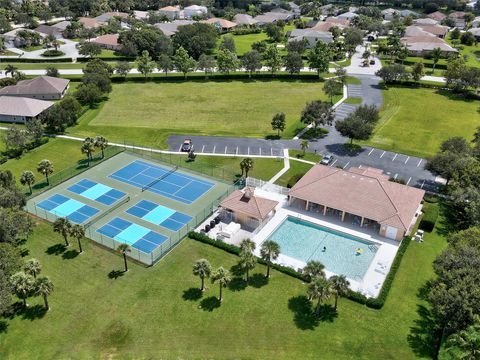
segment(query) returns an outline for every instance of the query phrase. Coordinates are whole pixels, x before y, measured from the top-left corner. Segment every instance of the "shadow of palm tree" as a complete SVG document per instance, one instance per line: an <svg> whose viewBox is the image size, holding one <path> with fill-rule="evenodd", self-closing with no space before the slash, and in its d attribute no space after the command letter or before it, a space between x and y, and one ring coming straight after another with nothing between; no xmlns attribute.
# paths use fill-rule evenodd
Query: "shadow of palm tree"
<svg viewBox="0 0 480 360"><path fill-rule="evenodd" d="M219 308L221 304L220 303L217 297L213 296L212 296L202 300L200 303L200 308L204 310L204 311L208 311L210 312L217 308Z"/></svg>
<svg viewBox="0 0 480 360"><path fill-rule="evenodd" d="M240 291L245 290L248 284L246 283L244 278L243 277L239 277L237 276L238 277L233 277L231 281L229 282L228 287L231 291Z"/></svg>
<svg viewBox="0 0 480 360"><path fill-rule="evenodd" d="M8 330L8 324L7 322L2 320L1 322L0 320L0 334L2 333L6 333Z"/></svg>
<svg viewBox="0 0 480 360"><path fill-rule="evenodd" d="M123 276L126 273L122 270L112 270L112 271L108 273L108 278L111 279L116 279Z"/></svg>
<svg viewBox="0 0 480 360"><path fill-rule="evenodd" d="M196 301L203 297L203 292L198 288L196 288L192 287L184 291L182 296L183 300L190 301Z"/></svg>
<svg viewBox="0 0 480 360"><path fill-rule="evenodd" d="M320 322L331 322L338 317L338 313L335 309L331 304L323 304L322 306L321 304L320 314L317 316Z"/></svg>
<svg viewBox="0 0 480 360"><path fill-rule="evenodd" d="M409 345L417 356L422 357L436 358L437 348L440 341L441 333L433 315L429 309L422 305L418 305L417 312L420 316L420 319L415 320L414 325L410 328L410 332L407 338Z"/></svg>
<svg viewBox="0 0 480 360"><path fill-rule="evenodd" d="M264 274L263 274L258 273L254 274L250 277L249 282L250 285L255 288L260 288L268 284L269 280Z"/></svg>
<svg viewBox="0 0 480 360"><path fill-rule="evenodd" d="M68 260L76 258L79 254L79 252L77 250L73 249L68 251L67 251L63 253L62 257L64 260Z"/></svg>
<svg viewBox="0 0 480 360"><path fill-rule="evenodd" d="M244 271L243 270L239 264L235 264L237 265L233 265L230 269L231 274L234 276L240 277L244 275Z"/></svg>
<svg viewBox="0 0 480 360"><path fill-rule="evenodd" d="M312 330L317 327L320 321L319 317L317 317L313 310L310 302L306 296L299 296L293 297L288 300L288 307L294 314L294 322L297 327L302 330Z"/></svg>
<svg viewBox="0 0 480 360"><path fill-rule="evenodd" d="M43 305L37 304L36 305L30 306L24 309L21 313L23 319L30 320L32 321L38 319L42 318L46 313L47 311Z"/></svg>
<svg viewBox="0 0 480 360"><path fill-rule="evenodd" d="M51 255L59 255L63 254L66 250L66 246L63 244L56 244L47 248L46 253L46 254Z"/></svg>

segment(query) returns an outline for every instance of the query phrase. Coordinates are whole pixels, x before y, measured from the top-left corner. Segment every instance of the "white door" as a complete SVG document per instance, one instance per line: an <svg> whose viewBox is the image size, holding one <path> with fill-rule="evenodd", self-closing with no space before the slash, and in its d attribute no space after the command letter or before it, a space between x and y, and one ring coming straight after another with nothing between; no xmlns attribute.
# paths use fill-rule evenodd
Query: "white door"
<svg viewBox="0 0 480 360"><path fill-rule="evenodd" d="M393 227L387 226L386 233L386 237L392 239L396 239L398 229Z"/></svg>

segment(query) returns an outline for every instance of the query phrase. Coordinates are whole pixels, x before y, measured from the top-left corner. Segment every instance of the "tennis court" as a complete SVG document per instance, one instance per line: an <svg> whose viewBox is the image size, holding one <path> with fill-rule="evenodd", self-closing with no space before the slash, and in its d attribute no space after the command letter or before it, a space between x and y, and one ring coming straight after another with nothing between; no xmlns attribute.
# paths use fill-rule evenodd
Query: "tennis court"
<svg viewBox="0 0 480 360"><path fill-rule="evenodd" d="M172 231L178 231L188 223L192 218L192 217L164 206L145 200L142 200L127 210L126 213L144 220L156 225L158 225Z"/></svg>
<svg viewBox="0 0 480 360"><path fill-rule="evenodd" d="M109 177L142 189L142 191L146 190L186 204L191 204L211 189L214 185L214 183L189 175L180 172L175 168L168 168L153 164L140 160L136 160L112 174Z"/></svg>
<svg viewBox="0 0 480 360"><path fill-rule="evenodd" d="M84 223L99 212L99 210L93 207L87 205L81 202L59 194L56 194L51 196L47 199L41 202L36 206L51 213L59 217L65 217L75 223L80 224Z"/></svg>
<svg viewBox="0 0 480 360"><path fill-rule="evenodd" d="M107 224L98 229L97 232L122 243L125 243L145 253L151 253L169 238L167 237L137 224L131 222L119 217L116 217Z"/></svg>
<svg viewBox="0 0 480 360"><path fill-rule="evenodd" d="M127 195L126 193L112 188L106 185L102 184L87 179L83 179L68 188L68 190L72 192L87 198L101 203L107 205L112 205L120 199Z"/></svg>

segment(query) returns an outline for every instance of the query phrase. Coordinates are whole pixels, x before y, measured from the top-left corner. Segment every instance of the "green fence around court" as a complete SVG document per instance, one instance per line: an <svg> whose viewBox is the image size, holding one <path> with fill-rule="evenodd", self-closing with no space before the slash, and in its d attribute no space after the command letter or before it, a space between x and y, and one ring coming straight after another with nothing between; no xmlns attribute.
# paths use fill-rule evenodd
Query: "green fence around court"
<svg viewBox="0 0 480 360"><path fill-rule="evenodd" d="M188 235L190 231L194 230L203 222L216 211L221 201L234 191L235 187L231 186L219 197L207 205L199 212L181 229L173 235L169 237L166 241L150 253L143 252L133 247L130 248L129 257L142 263L149 266L154 264L177 245L180 241ZM113 250L117 250L119 245L123 243L129 243L126 241L119 241L103 235L96 230L100 229L93 224L96 222L94 218L94 222L89 224L85 229L85 236L102 245ZM35 201L28 201L26 208L28 212L46 220L52 223L56 221L59 217L52 213L38 207ZM100 215L97 220L104 217Z"/></svg>
<svg viewBox="0 0 480 360"><path fill-rule="evenodd" d="M81 161L75 165L53 174L49 176L49 180L48 184L45 178L41 181L32 186L32 194L28 193L27 199L29 199L51 189L52 188L66 181L83 172L88 170L97 165L103 162L124 151L122 147L108 146L104 151L104 158L100 153L93 157L89 166L86 159ZM28 187L26 187L26 191L28 191Z"/></svg>

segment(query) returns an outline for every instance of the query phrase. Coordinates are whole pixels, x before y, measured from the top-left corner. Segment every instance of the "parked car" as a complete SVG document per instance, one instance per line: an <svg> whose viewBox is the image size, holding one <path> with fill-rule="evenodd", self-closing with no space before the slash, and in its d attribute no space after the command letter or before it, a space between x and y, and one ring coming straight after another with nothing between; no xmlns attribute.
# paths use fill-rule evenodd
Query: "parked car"
<svg viewBox="0 0 480 360"><path fill-rule="evenodd" d="M375 65L375 60L371 59L373 60L370 60L370 65Z"/></svg>
<svg viewBox="0 0 480 360"><path fill-rule="evenodd" d="M324 165L328 165L332 163L334 159L333 155L329 154L328 154L324 156L320 162L320 164Z"/></svg>
<svg viewBox="0 0 480 360"><path fill-rule="evenodd" d="M193 144L191 139L185 139L182 145L181 150L183 152L189 152L193 150Z"/></svg>

